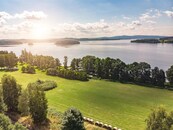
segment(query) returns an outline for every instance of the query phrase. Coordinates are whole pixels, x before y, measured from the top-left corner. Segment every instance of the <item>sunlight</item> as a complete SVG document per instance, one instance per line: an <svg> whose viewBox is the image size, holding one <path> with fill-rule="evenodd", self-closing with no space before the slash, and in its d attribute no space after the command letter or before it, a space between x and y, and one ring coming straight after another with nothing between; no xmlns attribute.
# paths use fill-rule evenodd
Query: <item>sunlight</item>
<svg viewBox="0 0 173 130"><path fill-rule="evenodd" d="M32 38L37 39L43 39L48 38L49 32L48 28L47 27L47 26L40 24L36 24L33 28L31 33L32 37Z"/></svg>

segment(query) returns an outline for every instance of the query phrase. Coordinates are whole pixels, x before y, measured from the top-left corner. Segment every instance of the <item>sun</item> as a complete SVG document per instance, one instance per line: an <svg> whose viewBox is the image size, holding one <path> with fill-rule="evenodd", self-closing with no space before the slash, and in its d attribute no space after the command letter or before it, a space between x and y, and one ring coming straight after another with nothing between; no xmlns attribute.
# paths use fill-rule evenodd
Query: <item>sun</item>
<svg viewBox="0 0 173 130"><path fill-rule="evenodd" d="M31 34L33 39L43 39L48 38L49 34L49 32L48 28L44 25L40 24L36 24L33 28Z"/></svg>

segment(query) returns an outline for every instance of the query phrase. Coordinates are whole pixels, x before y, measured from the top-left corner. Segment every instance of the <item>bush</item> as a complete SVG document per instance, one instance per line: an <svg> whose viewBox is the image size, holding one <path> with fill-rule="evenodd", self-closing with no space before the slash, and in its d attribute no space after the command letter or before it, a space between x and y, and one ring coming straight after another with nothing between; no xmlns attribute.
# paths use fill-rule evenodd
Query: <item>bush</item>
<svg viewBox="0 0 173 130"><path fill-rule="evenodd" d="M3 114L0 114L0 128L2 128L4 130L12 130L12 126L11 121L8 117Z"/></svg>
<svg viewBox="0 0 173 130"><path fill-rule="evenodd" d="M57 70L54 68L51 68L47 69L46 73L47 75L56 76L57 74Z"/></svg>
<svg viewBox="0 0 173 130"><path fill-rule="evenodd" d="M43 91L46 91L51 90L57 87L57 83L53 81L44 81L41 85Z"/></svg>
<svg viewBox="0 0 173 130"><path fill-rule="evenodd" d="M0 130L27 130L27 128L22 125L18 123L16 123L13 125L10 119L8 119L10 118L3 114L0 114Z"/></svg>
<svg viewBox="0 0 173 130"><path fill-rule="evenodd" d="M15 123L12 130L29 130L27 128L22 125L18 123Z"/></svg>
<svg viewBox="0 0 173 130"><path fill-rule="evenodd" d="M145 129L150 130L170 130L170 129L173 124L173 113L172 111L169 115L166 111L165 108L161 107L159 107L157 108L151 111L153 112L151 113L146 121L147 123L147 128Z"/></svg>
<svg viewBox="0 0 173 130"><path fill-rule="evenodd" d="M67 110L64 114L64 116L62 122L62 130L85 130L84 126L84 122L83 117L80 111L74 108L71 108Z"/></svg>
<svg viewBox="0 0 173 130"><path fill-rule="evenodd" d="M34 66L28 65L25 67L26 66L22 66L21 70L23 74L24 73L35 74L35 70Z"/></svg>

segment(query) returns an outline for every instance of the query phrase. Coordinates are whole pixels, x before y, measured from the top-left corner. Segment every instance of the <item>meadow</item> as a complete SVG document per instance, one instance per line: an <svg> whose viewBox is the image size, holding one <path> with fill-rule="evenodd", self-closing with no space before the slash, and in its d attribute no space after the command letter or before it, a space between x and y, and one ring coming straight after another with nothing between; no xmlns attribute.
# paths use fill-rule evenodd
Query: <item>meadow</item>
<svg viewBox="0 0 173 130"><path fill-rule="evenodd" d="M82 112L84 116L89 117L94 119L120 128L124 130L144 130L146 125L145 121L147 117L151 111L151 109L157 106L161 105L165 106L169 110L173 110L173 92L168 90L164 89L151 88L132 84L123 84L118 82L114 82L102 80L96 80L92 79L87 82L78 81L74 80L69 80L57 77L49 76L46 75L45 72L41 72L37 70L36 74L31 74L21 73L21 71L9 72L0 71L0 78L5 74L9 74L15 77L18 83L22 85L23 88L26 88L28 83L33 82L39 79L42 80L52 80L57 82L58 87L50 91L46 92L46 94L50 108L54 108L58 111L64 112L67 108L72 107L76 107Z"/></svg>

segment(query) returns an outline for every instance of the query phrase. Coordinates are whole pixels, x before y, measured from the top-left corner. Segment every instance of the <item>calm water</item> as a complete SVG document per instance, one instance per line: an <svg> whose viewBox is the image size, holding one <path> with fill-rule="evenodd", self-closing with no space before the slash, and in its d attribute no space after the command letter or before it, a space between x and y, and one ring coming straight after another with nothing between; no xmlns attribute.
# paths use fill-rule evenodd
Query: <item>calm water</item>
<svg viewBox="0 0 173 130"><path fill-rule="evenodd" d="M115 41L82 41L81 44L77 45L69 46L65 47L61 46L57 46L52 43L36 43L32 45L24 44L20 45L8 46L0 46L0 50L6 50L15 52L18 56L21 54L21 50L26 48L26 50L30 51L34 54L51 55L51 56L59 58L62 62L64 56L68 56L69 62L73 58L79 58L88 55L92 55L97 56L101 58L110 57L114 58L118 58L122 60L127 63L131 63L135 61L139 62L144 61L151 64L152 67L157 66L162 69L167 70L172 64L173 66L173 44L150 44L132 43L131 44L129 40L119 40Z"/></svg>

